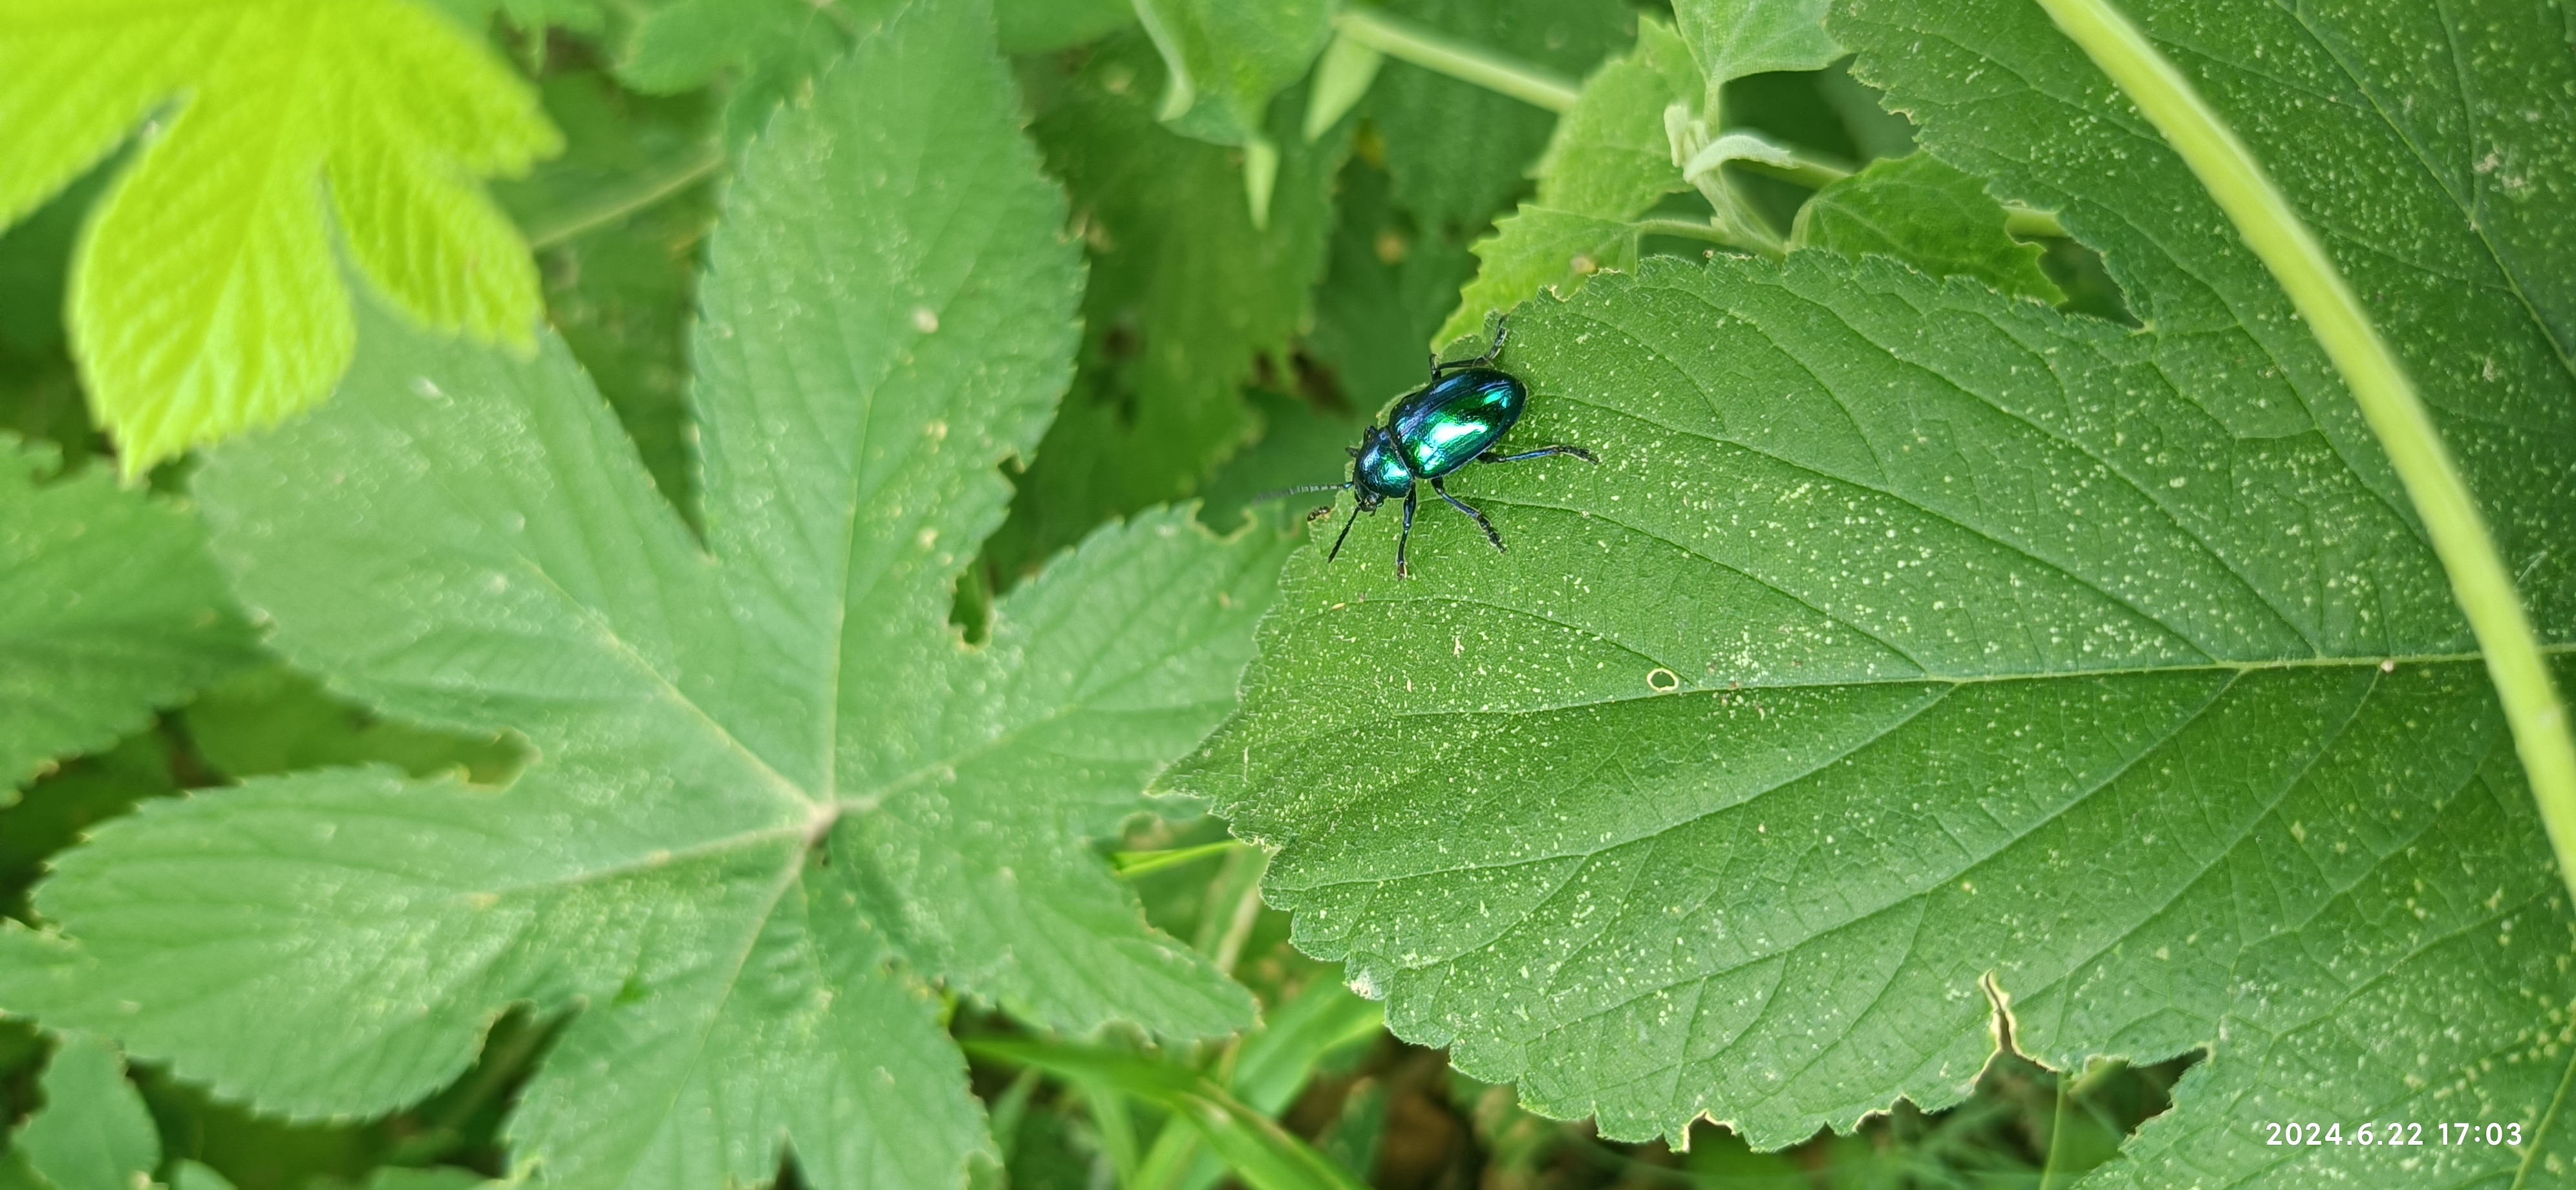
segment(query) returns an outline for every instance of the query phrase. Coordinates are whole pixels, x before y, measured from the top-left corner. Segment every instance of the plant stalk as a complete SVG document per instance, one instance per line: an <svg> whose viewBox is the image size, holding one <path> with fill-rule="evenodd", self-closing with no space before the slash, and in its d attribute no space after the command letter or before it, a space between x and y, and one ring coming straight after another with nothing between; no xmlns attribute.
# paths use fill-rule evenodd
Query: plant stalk
<svg viewBox="0 0 2576 1190"><path fill-rule="evenodd" d="M1776 177L1814 189L1819 189L1850 176L1854 171L1846 166L1792 151L1786 165L1754 158L1735 159L1728 163L1756 172Z"/></svg>
<svg viewBox="0 0 2576 1190"><path fill-rule="evenodd" d="M2458 470L2397 356L2377 331L2345 279L2246 145L2177 70L2109 0L2036 0L2051 17L2133 101L2197 175L2249 245L2283 287L2352 392L2408 493L2475 635L2497 691L2563 879L2576 894L2576 748L2541 648L2510 575Z"/></svg>
<svg viewBox="0 0 2576 1190"><path fill-rule="evenodd" d="M1579 92L1576 84L1551 73L1372 10L1354 7L1333 18L1336 29L1352 40L1391 56L1457 79L1501 93L1556 113L1572 108Z"/></svg>
<svg viewBox="0 0 2576 1190"><path fill-rule="evenodd" d="M613 223L675 195L716 172L727 160L721 145L708 145L698 153L662 171L646 174L638 184L555 220L522 229L531 250L542 250L569 240L587 232Z"/></svg>

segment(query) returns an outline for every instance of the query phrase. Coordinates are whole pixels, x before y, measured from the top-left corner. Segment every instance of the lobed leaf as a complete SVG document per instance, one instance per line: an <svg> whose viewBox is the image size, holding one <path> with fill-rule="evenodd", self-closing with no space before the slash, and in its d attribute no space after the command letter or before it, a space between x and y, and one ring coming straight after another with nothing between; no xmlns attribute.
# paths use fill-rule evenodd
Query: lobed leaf
<svg viewBox="0 0 2576 1190"><path fill-rule="evenodd" d="M524 347L540 307L533 268L516 233L469 179L516 172L559 147L527 87L444 17L409 0L202 0L176 5L123 0L65 6L40 0L0 5L0 130L14 169L0 181L0 224L17 220L109 154L148 116L169 109L95 213L75 262L70 328L94 410L119 441L128 478L192 447L278 420L322 400L348 363L354 330L316 182L328 176L329 213L349 257L395 307L424 325Z"/></svg>
<svg viewBox="0 0 2576 1190"><path fill-rule="evenodd" d="M54 476L56 451L0 436L0 780L7 787L0 804L16 800L15 787L61 757L98 750L147 723L154 708L172 705L253 661L254 647L204 549L203 531L194 516L172 501L118 488L103 470L87 467L69 476Z"/></svg>
<svg viewBox="0 0 2576 1190"><path fill-rule="evenodd" d="M768 1182L789 1150L811 1186L956 1185L989 1142L929 981L998 1001L1043 1027L1085 1031L1117 1018L1180 1037L1222 1033L1250 1020L1250 997L1183 946L1148 929L1133 899L1080 843L1138 810L1145 779L1224 714L1281 552L1270 539L1215 540L1170 510L1108 528L998 604L989 644L967 647L946 623L955 576L1004 511L1000 460L1033 445L1068 374L1079 273L1058 192L1040 177L981 3L914 0L748 150L714 241L695 350L705 469L705 550L651 486L623 433L556 340L525 361L455 350L376 318L343 400L290 428L218 451L200 481L240 592L274 620L282 653L383 713L472 733L519 732L537 757L506 791L369 769L318 770L145 808L64 857L36 900L52 931L0 928L0 1003L57 1024L98 1029L222 1094L292 1117L375 1114L417 1098L464 1070L486 1026L516 1003L574 1016L521 1096L509 1127L514 1164L564 1186L674 1187Z"/></svg>

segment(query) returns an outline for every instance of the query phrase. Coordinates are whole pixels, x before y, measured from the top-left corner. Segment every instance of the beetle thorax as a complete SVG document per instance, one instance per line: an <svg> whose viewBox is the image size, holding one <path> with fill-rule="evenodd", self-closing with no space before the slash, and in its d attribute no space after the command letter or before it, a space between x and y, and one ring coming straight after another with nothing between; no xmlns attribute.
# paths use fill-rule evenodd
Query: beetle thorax
<svg viewBox="0 0 2576 1190"><path fill-rule="evenodd" d="M1382 500L1402 496L1412 489L1415 479L1401 452L1382 428L1371 427L1354 462L1353 475L1355 493L1363 507L1373 507Z"/></svg>

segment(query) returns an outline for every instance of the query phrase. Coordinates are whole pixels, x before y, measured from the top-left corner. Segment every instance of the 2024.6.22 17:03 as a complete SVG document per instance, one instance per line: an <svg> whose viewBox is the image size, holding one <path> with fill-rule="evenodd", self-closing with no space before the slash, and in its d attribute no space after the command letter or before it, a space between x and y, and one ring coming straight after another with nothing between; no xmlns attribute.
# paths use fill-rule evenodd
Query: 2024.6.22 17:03
<svg viewBox="0 0 2576 1190"><path fill-rule="evenodd" d="M2430 1144L2453 1146L2478 1145L2520 1146L2524 1128L2520 1122L2437 1122L2430 1126L2415 1122L2367 1122L2347 1132L2340 1124L2268 1122L2258 1126L2266 1135L2266 1145L2280 1146L2354 1145L2359 1146L2420 1146Z"/></svg>

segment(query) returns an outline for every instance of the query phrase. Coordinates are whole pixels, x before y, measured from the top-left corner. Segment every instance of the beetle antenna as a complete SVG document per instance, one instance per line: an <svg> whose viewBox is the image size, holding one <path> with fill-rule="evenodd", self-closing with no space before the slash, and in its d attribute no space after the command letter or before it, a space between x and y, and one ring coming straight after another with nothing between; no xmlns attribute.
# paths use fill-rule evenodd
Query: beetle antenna
<svg viewBox="0 0 2576 1190"><path fill-rule="evenodd" d="M1313 484L1296 486L1264 492L1250 498L1249 503L1263 503L1296 495L1328 491L1348 490L1352 485L1346 482L1337 484Z"/></svg>
<svg viewBox="0 0 2576 1190"><path fill-rule="evenodd" d="M1327 557L1328 564L1336 558L1355 522L1360 510L1355 503L1353 511L1345 521L1344 526Z"/></svg>

